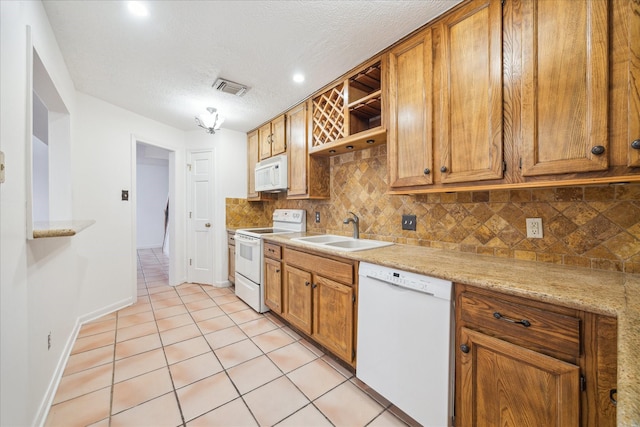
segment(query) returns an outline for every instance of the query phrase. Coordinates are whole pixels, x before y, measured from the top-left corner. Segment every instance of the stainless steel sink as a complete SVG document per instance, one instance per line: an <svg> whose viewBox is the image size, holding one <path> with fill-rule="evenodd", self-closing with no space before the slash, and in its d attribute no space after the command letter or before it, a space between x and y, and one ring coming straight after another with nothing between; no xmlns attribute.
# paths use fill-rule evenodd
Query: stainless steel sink
<svg viewBox="0 0 640 427"><path fill-rule="evenodd" d="M342 251L357 251L371 249L393 245L393 243L384 241L364 239L356 239L344 236L330 235L319 235L315 236L311 236L295 238L290 240L312 245L318 247Z"/></svg>

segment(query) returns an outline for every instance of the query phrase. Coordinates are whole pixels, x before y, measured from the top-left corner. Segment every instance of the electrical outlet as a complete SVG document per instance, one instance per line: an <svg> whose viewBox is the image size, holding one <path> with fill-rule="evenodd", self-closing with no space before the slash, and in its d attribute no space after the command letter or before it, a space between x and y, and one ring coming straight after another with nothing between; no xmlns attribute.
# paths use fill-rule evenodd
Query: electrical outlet
<svg viewBox="0 0 640 427"><path fill-rule="evenodd" d="M526 222L527 238L543 238L543 234L542 219L540 218L526 218Z"/></svg>
<svg viewBox="0 0 640 427"><path fill-rule="evenodd" d="M320 223L320 213L321 212L317 211L315 213L315 223Z"/></svg>
<svg viewBox="0 0 640 427"><path fill-rule="evenodd" d="M5 156L3 152L1 150L0 153L0 183L4 183L5 181Z"/></svg>
<svg viewBox="0 0 640 427"><path fill-rule="evenodd" d="M402 215L402 230L405 230L416 231L416 215Z"/></svg>

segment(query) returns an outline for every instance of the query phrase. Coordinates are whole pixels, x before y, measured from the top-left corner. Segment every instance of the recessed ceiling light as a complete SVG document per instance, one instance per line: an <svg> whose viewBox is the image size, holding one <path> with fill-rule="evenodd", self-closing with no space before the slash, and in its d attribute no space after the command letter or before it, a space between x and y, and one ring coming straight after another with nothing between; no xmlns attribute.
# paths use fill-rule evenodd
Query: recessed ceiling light
<svg viewBox="0 0 640 427"><path fill-rule="evenodd" d="M304 75L300 73L297 73L293 75L293 81L297 83L301 83L304 82L305 78L305 76Z"/></svg>
<svg viewBox="0 0 640 427"><path fill-rule="evenodd" d="M143 3L139 1L129 1L128 4L128 9L130 13L136 16L141 17L145 17L149 15L149 12L147 6Z"/></svg>

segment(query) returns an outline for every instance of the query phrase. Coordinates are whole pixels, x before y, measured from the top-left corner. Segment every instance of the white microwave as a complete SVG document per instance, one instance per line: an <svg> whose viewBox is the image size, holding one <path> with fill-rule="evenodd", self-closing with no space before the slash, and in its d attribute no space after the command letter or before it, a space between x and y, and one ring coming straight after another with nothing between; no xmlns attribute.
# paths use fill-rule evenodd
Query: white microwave
<svg viewBox="0 0 640 427"><path fill-rule="evenodd" d="M260 192L279 192L287 190L288 182L288 172L287 155L279 155L267 159L257 163L255 169L255 191Z"/></svg>

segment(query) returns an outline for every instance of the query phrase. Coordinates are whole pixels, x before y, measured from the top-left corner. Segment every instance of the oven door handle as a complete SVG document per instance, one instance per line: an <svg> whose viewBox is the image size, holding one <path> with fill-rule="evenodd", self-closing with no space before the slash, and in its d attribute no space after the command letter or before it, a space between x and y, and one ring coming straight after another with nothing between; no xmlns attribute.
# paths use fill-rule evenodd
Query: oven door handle
<svg viewBox="0 0 640 427"><path fill-rule="evenodd" d="M259 246L260 244L261 239L257 239L252 237L248 237L240 234L235 234L236 244L240 242L249 246Z"/></svg>

